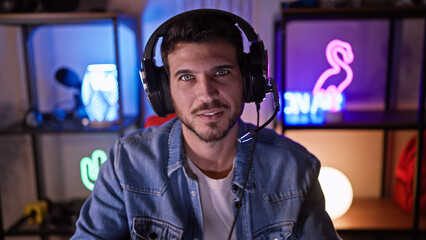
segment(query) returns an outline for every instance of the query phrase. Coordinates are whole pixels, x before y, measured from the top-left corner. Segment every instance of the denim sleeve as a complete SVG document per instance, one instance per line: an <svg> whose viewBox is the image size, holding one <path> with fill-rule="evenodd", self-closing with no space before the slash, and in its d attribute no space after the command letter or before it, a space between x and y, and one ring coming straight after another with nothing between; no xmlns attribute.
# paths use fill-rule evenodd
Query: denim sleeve
<svg viewBox="0 0 426 240"><path fill-rule="evenodd" d="M116 174L114 163L115 162L114 153L119 146L115 145L115 150L112 146L109 150L108 160L101 166L95 186L91 194L82 207L79 218L76 224L76 231L71 240L84 239L129 239L130 237L129 230L126 218L126 211L123 199L123 192Z"/></svg>
<svg viewBox="0 0 426 240"><path fill-rule="evenodd" d="M338 235L335 230L332 222L329 216L325 210L325 201L323 193L321 187L319 183L318 178L315 178L311 187L303 204L300 214L298 223L295 227L297 239L302 240L309 240L313 239L320 240L339 240L341 239Z"/></svg>

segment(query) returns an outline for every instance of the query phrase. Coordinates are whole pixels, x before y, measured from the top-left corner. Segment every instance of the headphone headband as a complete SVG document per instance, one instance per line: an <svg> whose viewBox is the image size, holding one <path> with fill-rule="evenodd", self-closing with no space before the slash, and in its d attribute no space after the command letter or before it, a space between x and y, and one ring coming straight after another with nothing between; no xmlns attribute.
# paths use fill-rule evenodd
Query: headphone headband
<svg viewBox="0 0 426 240"><path fill-rule="evenodd" d="M153 33L149 39L146 45L145 51L143 54L143 59L153 59L155 56L155 46L159 38L167 34L167 31L170 24L174 22L178 19L197 12L203 12L216 14L221 17L227 17L235 23L244 33L250 43L255 43L257 42L262 43L263 48L263 43L260 39L258 35L250 24L242 18L234 14L225 11L214 9L197 9L195 10L191 10L177 15L169 19L158 27Z"/></svg>

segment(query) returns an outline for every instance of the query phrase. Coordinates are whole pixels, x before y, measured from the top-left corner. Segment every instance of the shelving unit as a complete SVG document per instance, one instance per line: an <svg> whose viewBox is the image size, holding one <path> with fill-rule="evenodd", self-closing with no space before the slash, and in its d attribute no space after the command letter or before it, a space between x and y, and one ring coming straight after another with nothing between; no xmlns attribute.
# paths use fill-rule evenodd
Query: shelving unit
<svg viewBox="0 0 426 240"><path fill-rule="evenodd" d="M48 120L44 121L40 127L32 128L26 126L20 122L12 124L10 126L0 129L0 135L25 135L30 136L35 175L35 181L38 199L47 199L43 178L43 172L40 165L41 155L41 144L40 137L45 134L68 134L77 133L82 134L115 133L119 136L123 136L126 129L133 125L139 126L141 122L140 110L137 116L124 116L123 112L122 91L122 77L120 63L120 53L118 27L123 24L130 28L135 34L136 38L136 42L137 58L139 57L140 49L140 31L139 22L131 17L125 15L113 13L31 13L29 14L0 14L0 25L16 26L20 28L22 32L26 79L26 93L29 98L28 106L37 108L38 104L37 87L35 73L35 65L33 61L32 43L32 34L35 29L45 26L97 24L111 24L113 27L113 46L115 57L115 63L117 67L117 73L119 93L119 120L117 124L105 127L96 127L84 126L79 122L75 120L66 120L60 123ZM54 221L46 221L41 224L27 224L25 215L9 229L4 229L3 222L2 207L0 203L0 240L7 236L21 236L37 235L46 240L51 235L71 235L74 231L74 226L68 223L64 224L59 224ZM67 203L51 203L50 207L59 209ZM71 202L67 207L79 208L82 202ZM135 60L139 66L139 59ZM139 98L137 104L141 103ZM0 193L0 201L1 203L1 191Z"/></svg>
<svg viewBox="0 0 426 240"><path fill-rule="evenodd" d="M426 7L392 7L386 8L323 9L283 9L281 18L276 27L276 34L279 34L276 48L281 49L281 53L276 62L282 64L276 67L277 82L281 81L281 92L285 93L287 84L286 73L286 27L289 22L294 21L331 20L372 20L376 19L389 21L389 40L384 107L384 111L343 111L341 120L330 122L318 125L312 124L300 124L294 125L286 124L283 113L281 120L282 124L281 128L283 134L288 130L313 129L317 130L324 129L350 129L359 130L364 129L383 130L384 134L382 185L381 199L354 199L352 206L345 215L334 221L336 229L341 233L352 234L366 234L380 237L397 235L406 236L423 237L426 230L426 217L419 215L419 202L421 178L421 160L426 151L423 147L423 134L426 125L425 116L426 60L425 62L426 39L423 39L423 58L419 91L418 109L414 111L401 111L396 108L393 101L395 75L392 75L395 68L395 60L394 51L399 47L395 38L395 34L400 34L395 27L397 21L409 18L418 18L426 20ZM415 130L419 140L417 144L417 157L415 166L414 191L414 213L405 212L396 206L390 198L385 196L386 173L388 155L388 131L406 129Z"/></svg>

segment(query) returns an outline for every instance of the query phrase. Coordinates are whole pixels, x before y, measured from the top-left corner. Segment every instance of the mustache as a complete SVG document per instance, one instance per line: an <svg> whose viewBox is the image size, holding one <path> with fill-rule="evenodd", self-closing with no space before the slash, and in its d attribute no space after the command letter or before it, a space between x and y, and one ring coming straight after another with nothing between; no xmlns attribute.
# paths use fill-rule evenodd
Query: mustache
<svg viewBox="0 0 426 240"><path fill-rule="evenodd" d="M214 100L211 102L205 102L196 107L195 109L191 111L191 114L196 114L197 112L211 109L216 108L221 108L226 110L230 108L230 106L221 102L218 100Z"/></svg>

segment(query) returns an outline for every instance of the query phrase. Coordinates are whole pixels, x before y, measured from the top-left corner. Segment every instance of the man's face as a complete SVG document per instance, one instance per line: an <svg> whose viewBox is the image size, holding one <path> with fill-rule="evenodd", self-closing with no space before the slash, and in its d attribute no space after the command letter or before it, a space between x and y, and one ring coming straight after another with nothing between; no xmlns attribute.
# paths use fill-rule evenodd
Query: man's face
<svg viewBox="0 0 426 240"><path fill-rule="evenodd" d="M183 123L185 127L205 142L211 142L221 140L235 124L242 112L244 103L243 96L243 83L235 49L229 42L222 40L199 43L178 43L175 47L172 53L168 56L170 75L170 84L172 99L176 113Z"/></svg>

